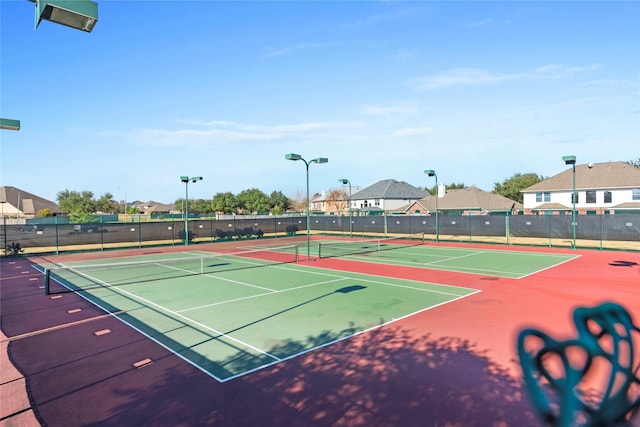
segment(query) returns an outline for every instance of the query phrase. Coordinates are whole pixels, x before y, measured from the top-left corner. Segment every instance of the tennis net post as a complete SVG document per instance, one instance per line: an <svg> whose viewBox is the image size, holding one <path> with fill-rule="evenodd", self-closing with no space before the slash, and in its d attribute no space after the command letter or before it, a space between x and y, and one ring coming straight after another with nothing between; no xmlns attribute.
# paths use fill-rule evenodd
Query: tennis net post
<svg viewBox="0 0 640 427"><path fill-rule="evenodd" d="M45 295L49 295L50 293L50 279L51 273L49 268L45 268L44 273L44 285Z"/></svg>

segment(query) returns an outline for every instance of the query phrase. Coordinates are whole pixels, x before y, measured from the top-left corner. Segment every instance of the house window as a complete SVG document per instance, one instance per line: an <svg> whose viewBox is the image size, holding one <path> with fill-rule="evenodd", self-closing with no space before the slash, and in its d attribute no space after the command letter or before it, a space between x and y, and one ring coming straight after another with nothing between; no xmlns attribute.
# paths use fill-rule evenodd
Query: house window
<svg viewBox="0 0 640 427"><path fill-rule="evenodd" d="M375 206L379 206L380 204L380 199L375 199L374 204L375 202Z"/></svg>
<svg viewBox="0 0 640 427"><path fill-rule="evenodd" d="M612 192L610 191L604 191L604 203L612 203Z"/></svg>
<svg viewBox="0 0 640 427"><path fill-rule="evenodd" d="M640 200L640 188L636 188L632 189L632 200L636 201Z"/></svg>
<svg viewBox="0 0 640 427"><path fill-rule="evenodd" d="M586 203L592 203L592 204L596 203L596 190L586 190Z"/></svg>
<svg viewBox="0 0 640 427"><path fill-rule="evenodd" d="M550 202L550 192L537 192L536 195L536 202L540 203L541 202Z"/></svg>

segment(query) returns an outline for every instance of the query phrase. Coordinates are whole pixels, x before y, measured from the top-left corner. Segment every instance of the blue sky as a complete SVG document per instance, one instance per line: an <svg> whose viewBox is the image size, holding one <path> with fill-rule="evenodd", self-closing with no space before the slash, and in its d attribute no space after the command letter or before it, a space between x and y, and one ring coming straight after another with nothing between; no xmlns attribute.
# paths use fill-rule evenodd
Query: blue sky
<svg viewBox="0 0 640 427"><path fill-rule="evenodd" d="M205 180L189 186L189 197L208 198L219 192L257 188L268 194L276 189L291 197L305 192L305 165L283 158L290 151L307 158L328 157L330 163L310 166L311 193L341 187L337 179L348 178L354 186L366 187L382 179L397 179L420 187L435 185L422 171L435 168L440 182L473 185L488 191L515 173L534 172L548 177L565 170L562 155L576 155L579 163L631 160L640 157L640 2L632 1L489 1L348 1L99 1L99 21L91 34L44 21L34 32L34 5L26 0L0 0L0 117L21 120L20 132L1 131L1 185L14 186L54 201L59 190L92 191L97 197L109 191L118 200L153 200L170 203L185 195L179 175L202 175Z"/></svg>

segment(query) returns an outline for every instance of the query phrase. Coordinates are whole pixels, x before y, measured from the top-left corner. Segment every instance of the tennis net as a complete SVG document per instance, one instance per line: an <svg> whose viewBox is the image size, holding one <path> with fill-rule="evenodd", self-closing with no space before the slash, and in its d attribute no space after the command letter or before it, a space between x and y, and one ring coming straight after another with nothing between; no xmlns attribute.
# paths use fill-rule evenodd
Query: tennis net
<svg viewBox="0 0 640 427"><path fill-rule="evenodd" d="M318 244L318 257L323 258L336 257L374 252L397 249L405 247L421 245L424 241L424 233L415 233L417 234L406 235L399 237L391 237L376 239L364 239L353 241L320 241Z"/></svg>
<svg viewBox="0 0 640 427"><path fill-rule="evenodd" d="M295 262L299 260L298 248L295 244L290 246L270 247L231 253L224 253L208 254L189 252L182 253L179 257L146 259L123 262L116 259L104 261L100 263L81 263L70 265L54 265L45 267L45 294L51 294L51 283L55 281L63 285L66 291L77 291L100 287L107 287L161 280L194 275L214 274L226 271L260 267Z"/></svg>

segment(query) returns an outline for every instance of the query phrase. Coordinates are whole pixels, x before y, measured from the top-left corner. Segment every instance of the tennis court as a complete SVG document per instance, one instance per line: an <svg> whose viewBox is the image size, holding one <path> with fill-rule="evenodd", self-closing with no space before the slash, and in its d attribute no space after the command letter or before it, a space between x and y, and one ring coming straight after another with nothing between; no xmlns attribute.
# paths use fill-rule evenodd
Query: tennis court
<svg viewBox="0 0 640 427"><path fill-rule="evenodd" d="M422 239L419 236L405 239L393 238L347 241L322 240L317 243L318 255L321 258L339 257L353 260L395 265L433 269L519 279L576 258L576 255L568 254L537 252L522 252L516 251L422 245Z"/></svg>
<svg viewBox="0 0 640 427"><path fill-rule="evenodd" d="M428 309L476 293L475 289L323 269L297 263L297 248L289 246L273 250L223 254L198 251L140 256L89 262L77 262L47 267L51 294L72 290L115 316L219 381L223 382L345 339L380 326Z"/></svg>
<svg viewBox="0 0 640 427"><path fill-rule="evenodd" d="M538 425L521 382L515 338L522 328L532 326L568 337L575 333L569 317L574 306L592 306L603 299L624 302L638 317L638 259L635 253L586 251L413 242L397 239L368 242L358 239L350 240L359 250L327 251L328 236L311 236L310 249L313 261L306 261L307 239L303 238L237 241L208 244L3 259L2 291L2 323L7 355L19 371L3 384L3 390L23 384L29 400L5 409L7 416L31 409L42 425L56 425L60 419L67 425L327 425L418 425L422 423L461 425ZM50 280L49 296L42 290L42 271L46 266ZM521 258L528 269L511 266ZM460 264L484 256L483 263Z"/></svg>

